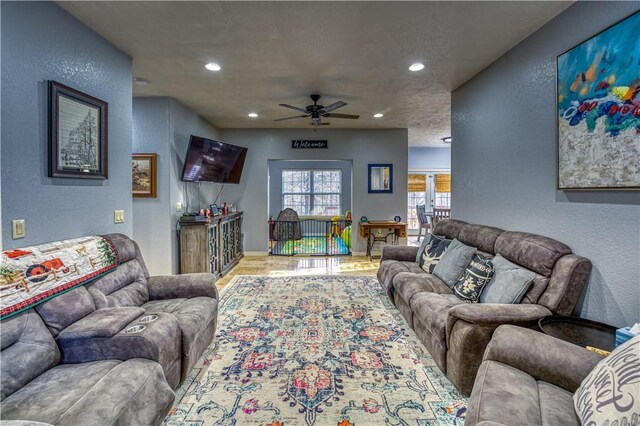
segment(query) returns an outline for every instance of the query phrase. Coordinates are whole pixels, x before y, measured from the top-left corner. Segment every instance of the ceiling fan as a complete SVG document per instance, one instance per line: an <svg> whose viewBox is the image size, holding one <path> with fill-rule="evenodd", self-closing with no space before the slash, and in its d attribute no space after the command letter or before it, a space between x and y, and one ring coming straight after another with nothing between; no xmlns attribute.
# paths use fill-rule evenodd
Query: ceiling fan
<svg viewBox="0 0 640 426"><path fill-rule="evenodd" d="M277 119L273 121L282 121L299 118L304 118L311 117L312 122L311 124L316 128L321 125L329 125L329 123L322 123L322 118L358 119L360 115L342 114L338 114L330 112L347 105L348 104L342 101L338 101L327 106L319 105L317 104L321 97L319 94L311 94L310 97L314 103L304 108L294 106L286 104L279 104L280 106L298 111L304 113L304 115L300 115Z"/></svg>

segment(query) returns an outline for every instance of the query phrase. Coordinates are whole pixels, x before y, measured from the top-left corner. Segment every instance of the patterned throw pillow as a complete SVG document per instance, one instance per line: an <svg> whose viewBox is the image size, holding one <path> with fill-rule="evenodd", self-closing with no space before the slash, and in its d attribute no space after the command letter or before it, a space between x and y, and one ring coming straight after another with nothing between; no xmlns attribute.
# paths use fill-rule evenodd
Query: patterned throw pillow
<svg viewBox="0 0 640 426"><path fill-rule="evenodd" d="M637 425L640 417L640 334L615 349L611 354L599 362L596 366L583 381L573 397L574 405L577 415L583 425Z"/></svg>
<svg viewBox="0 0 640 426"><path fill-rule="evenodd" d="M470 263L454 285L454 292L457 297L468 303L478 303L482 290L492 277L494 273L494 268L491 259L479 254L475 254Z"/></svg>
<svg viewBox="0 0 640 426"><path fill-rule="evenodd" d="M424 246L423 250L418 253L419 257L418 264L426 273L432 273L434 268L448 247L452 240L445 239L431 234L428 242Z"/></svg>

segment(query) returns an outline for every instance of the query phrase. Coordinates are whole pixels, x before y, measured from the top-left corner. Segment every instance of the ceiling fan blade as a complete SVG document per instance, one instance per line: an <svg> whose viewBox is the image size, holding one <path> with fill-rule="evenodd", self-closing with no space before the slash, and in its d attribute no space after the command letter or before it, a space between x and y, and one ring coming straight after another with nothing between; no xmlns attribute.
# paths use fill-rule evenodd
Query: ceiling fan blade
<svg viewBox="0 0 640 426"><path fill-rule="evenodd" d="M299 116L295 116L283 118L273 120L275 121L282 121L294 119L301 118L305 118L309 116L307 115L301 115Z"/></svg>
<svg viewBox="0 0 640 426"><path fill-rule="evenodd" d="M348 104L342 101L338 101L334 103L324 107L319 111L321 114L326 113L345 106Z"/></svg>
<svg viewBox="0 0 640 426"><path fill-rule="evenodd" d="M343 114L327 113L329 114L324 114L323 117L332 118L351 119L358 119L360 115Z"/></svg>
<svg viewBox="0 0 640 426"><path fill-rule="evenodd" d="M307 110L303 108L297 107L287 104L279 104L279 106L280 106L298 111L300 112L307 113Z"/></svg>

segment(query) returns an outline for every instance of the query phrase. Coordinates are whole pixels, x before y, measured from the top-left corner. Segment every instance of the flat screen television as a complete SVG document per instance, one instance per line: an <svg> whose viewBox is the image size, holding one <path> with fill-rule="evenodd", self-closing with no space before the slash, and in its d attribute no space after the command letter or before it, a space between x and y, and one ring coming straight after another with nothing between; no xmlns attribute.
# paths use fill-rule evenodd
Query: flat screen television
<svg viewBox="0 0 640 426"><path fill-rule="evenodd" d="M247 148L237 146L205 138L191 135L183 169L182 180L186 182L202 182L239 183L247 153Z"/></svg>

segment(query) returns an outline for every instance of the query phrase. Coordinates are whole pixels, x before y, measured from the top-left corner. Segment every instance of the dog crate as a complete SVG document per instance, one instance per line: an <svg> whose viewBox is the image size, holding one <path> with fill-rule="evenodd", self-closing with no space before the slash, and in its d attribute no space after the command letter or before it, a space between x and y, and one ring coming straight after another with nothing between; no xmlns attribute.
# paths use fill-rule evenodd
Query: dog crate
<svg viewBox="0 0 640 426"><path fill-rule="evenodd" d="M306 218L292 221L284 220L269 220L269 254L276 256L293 256L297 255L308 256L346 256L351 255L352 229L350 220L333 220L329 218Z"/></svg>

